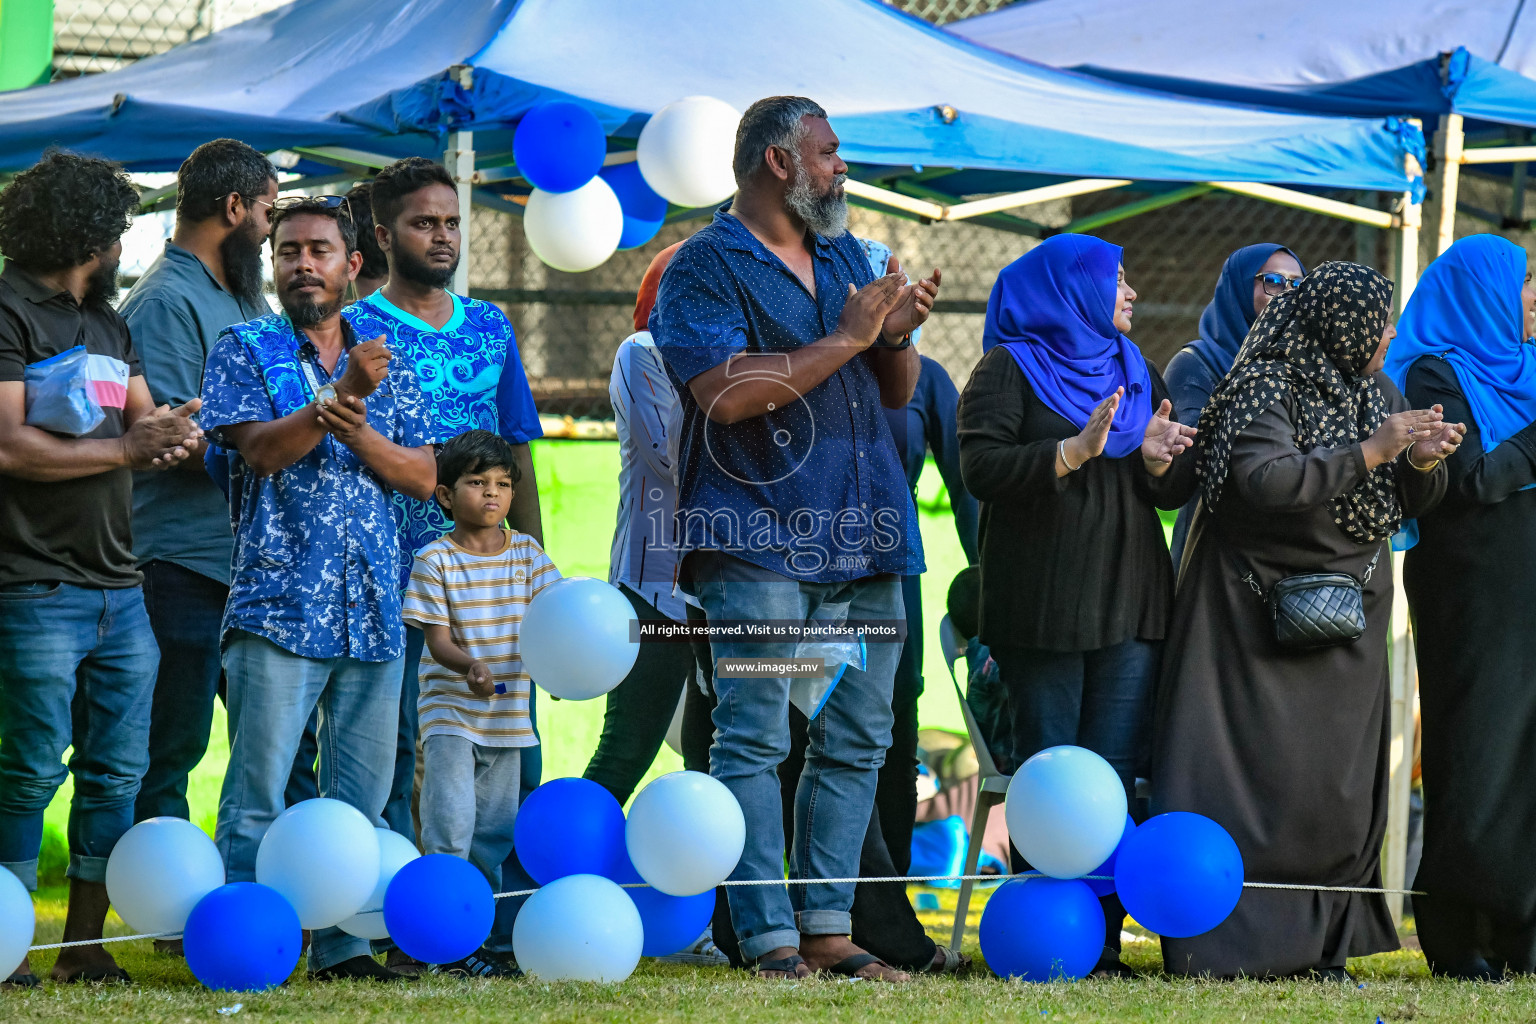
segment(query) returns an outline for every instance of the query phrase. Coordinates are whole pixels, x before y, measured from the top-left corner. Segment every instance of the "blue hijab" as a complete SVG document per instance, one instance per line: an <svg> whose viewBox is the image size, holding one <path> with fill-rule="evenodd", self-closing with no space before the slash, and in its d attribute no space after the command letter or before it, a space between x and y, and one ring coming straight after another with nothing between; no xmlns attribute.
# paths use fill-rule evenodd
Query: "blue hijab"
<svg viewBox="0 0 1536 1024"><path fill-rule="evenodd" d="M1199 322L1199 338L1188 345L1220 380L1232 368L1239 350L1257 317L1253 302L1254 279L1269 258L1277 252L1284 252L1293 257L1305 274L1305 266L1291 249L1275 243L1260 243L1238 249L1229 256L1222 267L1211 302L1205 307Z"/></svg>
<svg viewBox="0 0 1536 1024"><path fill-rule="evenodd" d="M1113 325L1122 248L1087 235L1061 234L1048 239L1000 271L989 298L983 337L983 352L1002 344L1010 353L1043 403L1081 430L1097 405L1123 385L1125 392L1112 423L1105 451L1112 458L1124 457L1139 449L1152 414L1150 377L1145 358L1137 346Z"/></svg>
<svg viewBox="0 0 1536 1024"><path fill-rule="evenodd" d="M1429 265L1415 288L1397 324L1398 334L1390 348L1384 369L1401 391L1412 363L1427 354L1442 357L1451 365L1481 435L1485 452L1536 420L1536 346L1525 343L1521 296L1528 262L1524 248L1491 233L1461 238Z"/></svg>

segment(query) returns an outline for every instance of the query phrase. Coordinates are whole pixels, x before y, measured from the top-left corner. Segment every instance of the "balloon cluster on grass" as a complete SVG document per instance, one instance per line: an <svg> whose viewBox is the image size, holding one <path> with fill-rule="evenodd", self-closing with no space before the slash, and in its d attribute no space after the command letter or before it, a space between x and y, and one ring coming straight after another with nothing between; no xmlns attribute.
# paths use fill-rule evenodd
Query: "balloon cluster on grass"
<svg viewBox="0 0 1536 1024"><path fill-rule="evenodd" d="M1150 931L1168 937L1190 937L1214 929L1230 915L1243 891L1243 864L1236 844L1220 825L1200 815L1186 812L1161 813L1137 827L1129 815L1124 787L1113 768L1099 755L1078 746L1057 746L1034 755L1012 776L1004 806L1010 839L1038 874L1016 878L1002 885L989 899L980 924L980 943L988 966L998 975L1032 981L1075 980L1093 971L1104 945L1106 921L1099 899L1116 892L1127 913Z"/></svg>
<svg viewBox="0 0 1536 1024"><path fill-rule="evenodd" d="M543 980L621 981L629 976L642 956L666 956L686 948L700 937L714 913L714 888L735 869L745 844L745 822L739 804L722 783L702 773L683 771L663 776L645 787L633 801L627 820L617 801L602 786L584 779L558 779L537 788L520 809L515 829L516 849L525 870L541 885L515 918L513 937L514 955L525 972ZM625 888L620 886L643 882L649 887Z"/></svg>
<svg viewBox="0 0 1536 1024"><path fill-rule="evenodd" d="M566 272L583 272L604 263L616 250L637 248L652 239L663 224L669 203L683 207L701 207L724 201L736 190L731 164L739 113L723 100L691 95L666 106L652 115L639 135L634 162L604 165L608 155L604 127L592 112L578 103L562 100L541 102L525 112L514 133L513 154L519 174L533 187L524 212L524 233L532 250L547 265Z"/></svg>

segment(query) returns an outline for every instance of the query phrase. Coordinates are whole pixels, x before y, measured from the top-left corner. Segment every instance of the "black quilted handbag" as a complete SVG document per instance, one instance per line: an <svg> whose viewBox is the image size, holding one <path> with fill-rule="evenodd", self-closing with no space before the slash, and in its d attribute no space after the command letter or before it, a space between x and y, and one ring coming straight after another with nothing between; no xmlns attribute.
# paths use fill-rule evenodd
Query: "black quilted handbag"
<svg viewBox="0 0 1536 1024"><path fill-rule="evenodd" d="M1370 581L1380 557L1379 548L1359 581L1347 574L1329 573L1294 575L1277 581L1266 596L1253 571L1242 578L1267 604L1271 614L1276 641L1283 649L1306 650L1351 643L1359 639L1366 627L1363 599L1363 584Z"/></svg>

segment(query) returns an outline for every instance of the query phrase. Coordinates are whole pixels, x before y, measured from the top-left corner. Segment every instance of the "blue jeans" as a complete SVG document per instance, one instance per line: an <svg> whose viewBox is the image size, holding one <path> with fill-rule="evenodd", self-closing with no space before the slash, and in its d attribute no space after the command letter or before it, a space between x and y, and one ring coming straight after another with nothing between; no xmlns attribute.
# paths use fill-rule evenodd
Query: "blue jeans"
<svg viewBox="0 0 1536 1024"><path fill-rule="evenodd" d="M1006 693L1012 724L1012 754L1016 766L1045 748L1060 745L1078 745L1100 754L1114 768L1126 790L1128 800L1134 805L1134 785L1138 769L1143 767L1149 752L1153 692L1159 666L1161 643L1132 638L1110 647L1084 652L1063 652L999 645L991 647Z"/></svg>
<svg viewBox="0 0 1536 1024"><path fill-rule="evenodd" d="M879 769L891 744L893 676L901 653L901 643L868 643L865 669L848 669L809 728L805 765L797 788L789 870L791 878L858 877L861 851L871 818ZM781 878L785 845L778 767L790 750L789 678L727 678L715 673L715 737L710 754L711 773L734 793L746 818L746 847L731 880ZM842 583L804 583L773 575L731 558L702 553L694 558L694 589L710 623L769 619L811 621L827 606L848 603L847 620L900 621L904 615L899 577L876 577ZM734 887L727 894L743 957L752 962L778 947L798 947L801 935L848 935L852 930L853 883ZM714 658L789 658L796 648L793 642L732 641L711 643Z"/></svg>
<svg viewBox="0 0 1536 1024"><path fill-rule="evenodd" d="M406 647L402 667L401 697L392 785L383 815L387 827L413 842L417 841L411 809L414 787L419 691L419 663L425 643L423 631L406 625ZM285 801L289 806L318 795L315 764L318 755L317 716L312 714L301 739L285 792Z"/></svg>
<svg viewBox="0 0 1536 1024"><path fill-rule="evenodd" d="M45 809L69 773L75 777L68 827L69 877L92 883L104 883L107 859L120 836L133 824L133 804L148 764L150 705L159 658L140 587L106 590L59 583L30 583L0 587L0 863L35 891ZM74 748L67 769L61 758L73 742Z"/></svg>
<svg viewBox="0 0 1536 1024"><path fill-rule="evenodd" d="M215 841L226 865L228 881L253 881L258 845L273 820L285 808L284 791L306 722L318 707L319 795L349 803L380 827L392 774L401 672L401 661L364 662L349 658L309 659L290 653L265 638L237 630L228 640L223 658L228 686L230 758L223 785ZM350 936L334 927L315 932L309 957L311 972L371 952L368 940Z"/></svg>
<svg viewBox="0 0 1536 1024"><path fill-rule="evenodd" d="M205 755L210 735L215 701L222 682L220 643L222 618L229 586L178 564L157 560L144 564L144 598L149 619L161 656L153 695L149 741L149 764L135 806L135 821L161 816L188 818L187 777Z"/></svg>

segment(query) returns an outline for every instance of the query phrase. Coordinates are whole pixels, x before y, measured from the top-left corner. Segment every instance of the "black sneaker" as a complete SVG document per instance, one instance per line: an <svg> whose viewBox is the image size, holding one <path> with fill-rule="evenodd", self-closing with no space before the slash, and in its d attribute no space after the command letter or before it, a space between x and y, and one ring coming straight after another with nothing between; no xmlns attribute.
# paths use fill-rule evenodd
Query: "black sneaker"
<svg viewBox="0 0 1536 1024"><path fill-rule="evenodd" d="M481 947L472 954L460 960L445 964L432 964L427 967L432 974L463 977L500 978L519 978L523 976L521 969L511 957Z"/></svg>
<svg viewBox="0 0 1536 1024"><path fill-rule="evenodd" d="M310 977L316 981L350 980L387 982L408 980L407 976L382 966L369 955L359 955L322 969L310 972Z"/></svg>

